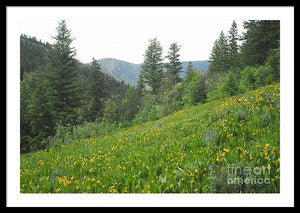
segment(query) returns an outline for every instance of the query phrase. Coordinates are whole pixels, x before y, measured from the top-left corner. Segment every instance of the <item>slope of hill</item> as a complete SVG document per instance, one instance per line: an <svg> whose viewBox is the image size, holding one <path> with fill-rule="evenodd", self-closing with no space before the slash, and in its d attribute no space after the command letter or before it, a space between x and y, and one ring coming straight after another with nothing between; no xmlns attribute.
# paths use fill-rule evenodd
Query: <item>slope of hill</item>
<svg viewBox="0 0 300 213"><path fill-rule="evenodd" d="M128 62L116 59L110 58L105 58L98 60L101 66L102 71L110 74L114 77L120 81L124 81L126 83L131 85L135 85L138 79L138 77L140 70L140 66L139 64L135 64Z"/></svg>
<svg viewBox="0 0 300 213"><path fill-rule="evenodd" d="M22 80L25 73L30 73L34 71L40 67L43 67L45 64L45 55L46 57L48 51L51 49L51 45L48 43L44 43L40 41L39 41L34 37L27 36L22 34L20 37L20 72L21 80Z"/></svg>
<svg viewBox="0 0 300 213"><path fill-rule="evenodd" d="M123 81L128 84L132 85L136 85L141 68L141 64L136 64L124 61L118 59L108 58L102 58L104 59L99 59L98 61L101 65L102 71L110 74L120 81ZM193 68L195 69L207 71L209 67L210 63L211 62L205 61L192 61ZM182 70L185 72L180 73L181 77L186 75L186 70L189 62L183 60L182 65Z"/></svg>
<svg viewBox="0 0 300 213"><path fill-rule="evenodd" d="M20 182L20 192L25 193L125 193L213 193L217 192L272 193L278 193L280 189L280 118L279 114L280 100L280 89L279 84L264 87L246 94L222 99L194 107L178 111L157 121L147 123L126 129L122 129L110 134L103 132L103 128L92 123L85 129L73 129L73 134L68 143L60 144L45 151L21 155ZM89 131L88 137L82 133Z"/></svg>

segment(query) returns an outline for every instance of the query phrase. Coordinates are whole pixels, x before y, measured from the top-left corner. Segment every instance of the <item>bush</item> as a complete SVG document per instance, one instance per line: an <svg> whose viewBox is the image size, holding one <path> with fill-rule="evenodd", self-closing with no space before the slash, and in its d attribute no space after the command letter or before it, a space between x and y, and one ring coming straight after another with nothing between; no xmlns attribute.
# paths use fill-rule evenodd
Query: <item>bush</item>
<svg viewBox="0 0 300 213"><path fill-rule="evenodd" d="M106 122L95 123L91 122L84 122L83 124L75 126L64 126L60 124L58 124L56 129L56 133L53 137L49 137L42 141L43 144L47 144L44 146L47 148L58 146L62 144L68 144L72 142L91 137L95 138L102 135L108 135L113 133L119 130L121 126L115 123L111 124Z"/></svg>
<svg viewBox="0 0 300 213"><path fill-rule="evenodd" d="M248 66L243 70L241 71L241 75L240 86L246 90L246 91L255 90L257 87L257 82L256 84L257 76L257 69L254 67Z"/></svg>
<svg viewBox="0 0 300 213"><path fill-rule="evenodd" d="M163 111L163 106L161 105L155 104L157 105L152 105L150 109L144 108L137 114L133 120L134 125L135 124L139 124L150 121L153 121L163 117L164 115Z"/></svg>
<svg viewBox="0 0 300 213"><path fill-rule="evenodd" d="M274 49L274 53L271 57L267 59L266 65L270 66L272 69L272 74L273 78L275 81L279 81L280 79L280 49L278 48L279 49Z"/></svg>
<svg viewBox="0 0 300 213"><path fill-rule="evenodd" d="M236 78L235 74L233 72L229 72L227 76L220 79L216 89L210 91L207 95L207 101L209 102L215 100L221 99L221 98L233 96L240 93L241 90Z"/></svg>
<svg viewBox="0 0 300 213"><path fill-rule="evenodd" d="M193 74L190 78L190 80L185 81L184 89L184 93L183 100L185 104L185 105L189 106L196 105L199 103L203 103L206 102L207 96L206 79L204 74L198 71L194 70L193 73Z"/></svg>
<svg viewBox="0 0 300 213"><path fill-rule="evenodd" d="M225 94L230 97L231 96L233 96L239 93L239 88L236 77L235 76L232 72L229 72L227 77L223 85L223 89Z"/></svg>
<svg viewBox="0 0 300 213"><path fill-rule="evenodd" d="M183 84L179 83L179 84L174 85L172 89L164 94L162 98L163 102L163 112L164 116L168 115L173 112L178 110L182 109L184 104L183 101Z"/></svg>
<svg viewBox="0 0 300 213"><path fill-rule="evenodd" d="M255 73L256 85L259 87L267 85L272 83L275 82L275 76L274 76L272 67L269 65L265 65L263 66L259 66L261 67L257 68Z"/></svg>

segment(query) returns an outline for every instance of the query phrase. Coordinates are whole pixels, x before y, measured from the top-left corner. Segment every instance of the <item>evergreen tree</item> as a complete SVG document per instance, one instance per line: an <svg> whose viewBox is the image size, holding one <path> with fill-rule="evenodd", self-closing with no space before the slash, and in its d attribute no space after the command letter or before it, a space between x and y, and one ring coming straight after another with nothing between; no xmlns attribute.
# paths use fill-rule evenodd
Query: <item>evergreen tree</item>
<svg viewBox="0 0 300 213"><path fill-rule="evenodd" d="M228 33L228 59L231 67L232 66L236 66L237 60L238 49L239 49L237 42L239 38L238 34L237 25L235 21L233 21L230 29Z"/></svg>
<svg viewBox="0 0 300 213"><path fill-rule="evenodd" d="M221 31L221 32L218 39L214 42L214 44L210 57L211 64L210 65L209 72L213 74L218 73L227 73L229 68L229 50L228 41L223 31Z"/></svg>
<svg viewBox="0 0 300 213"><path fill-rule="evenodd" d="M149 39L150 44L146 50L144 57L144 61L141 68L141 76L145 84L150 87L153 94L157 94L158 92L164 75L163 70L163 65L162 60L163 62L162 53L162 48L159 41L155 38L150 40Z"/></svg>
<svg viewBox="0 0 300 213"><path fill-rule="evenodd" d="M186 72L188 73L189 71L193 70L193 66L191 61L189 61L188 64Z"/></svg>
<svg viewBox="0 0 300 213"><path fill-rule="evenodd" d="M240 59L241 67L244 68L247 66L258 66L263 65L266 61L273 53L274 49L279 48L280 32L280 22L276 20L263 20L261 21L251 20L249 21L244 21L243 25L246 31L243 35L242 39L244 43L242 44L241 49L241 54Z"/></svg>
<svg viewBox="0 0 300 213"><path fill-rule="evenodd" d="M28 108L29 102L31 98L32 90L30 86L29 81L30 81L29 76L24 73L25 75L20 85L20 138L20 147L21 153L28 152L30 147L30 140L33 135L32 134L30 125L30 121L28 117Z"/></svg>
<svg viewBox="0 0 300 213"><path fill-rule="evenodd" d="M29 147L31 150L35 150L45 148L45 144L42 143L44 139L49 136L54 135L55 131L54 108L54 103L51 89L49 80L46 77L44 72L40 70L36 70L32 75L32 79L33 85L31 97L28 102L28 106L27 119L28 119L31 132L31 137Z"/></svg>
<svg viewBox="0 0 300 213"><path fill-rule="evenodd" d="M232 96L238 94L239 91L237 90L239 89L237 81L233 73L231 72L229 72L223 86L223 90L227 97L228 96Z"/></svg>
<svg viewBox="0 0 300 213"><path fill-rule="evenodd" d="M270 57L267 59L266 65L267 65L271 66L274 78L276 81L280 81L280 47L276 48L278 49L274 49L274 54Z"/></svg>
<svg viewBox="0 0 300 213"><path fill-rule="evenodd" d="M190 60L187 67L186 75L184 79L184 82L188 82L192 79L194 74L193 69L192 63Z"/></svg>
<svg viewBox="0 0 300 213"><path fill-rule="evenodd" d="M93 58L89 75L87 83L87 96L89 100L88 101L88 120L91 121L95 121L97 117L98 118L102 116L103 112L103 100L104 96L103 87L103 75L101 71L101 67L99 63Z"/></svg>
<svg viewBox="0 0 300 213"><path fill-rule="evenodd" d="M39 68L43 68L45 66L46 62L45 58L47 54L47 52L51 49L51 45L48 43L42 43L41 41L37 41L36 37L32 37L22 34L20 37L20 76L22 81L24 76L24 75L32 72Z"/></svg>
<svg viewBox="0 0 300 213"><path fill-rule="evenodd" d="M140 107L142 100L143 97L145 92L145 86L143 81L143 77L142 79L141 74L139 74L139 78L138 79L136 91L137 99L137 106Z"/></svg>
<svg viewBox="0 0 300 213"><path fill-rule="evenodd" d="M203 103L206 102L207 96L207 92L206 77L204 72L200 72L199 70L191 70L188 76L186 76L184 83L184 94L183 99L185 104L189 106L190 105L195 105L199 103Z"/></svg>
<svg viewBox="0 0 300 213"><path fill-rule="evenodd" d="M121 100L119 95L113 95L113 96L106 100L104 105L103 116L103 121L110 123L116 123L120 122L123 115L123 106L119 103L121 103Z"/></svg>
<svg viewBox="0 0 300 213"><path fill-rule="evenodd" d="M68 30L64 20L59 23L57 30L57 35L54 37L55 41L53 48L47 58L47 62L48 77L51 83L53 98L55 119L63 125L70 124L77 124L77 111L81 104L81 98L82 94L78 72L77 60L75 58L76 53L74 48L70 46L73 40L71 37L71 31Z"/></svg>
<svg viewBox="0 0 300 213"><path fill-rule="evenodd" d="M181 63L179 58L180 56L179 52L180 48L180 46L175 42L170 45L169 51L167 56L165 57L168 58L169 62L165 64L166 70L166 76L168 80L168 83L169 81L171 86L172 86L180 82L181 82L181 77L180 79L179 73L182 72L182 68Z"/></svg>
<svg viewBox="0 0 300 213"><path fill-rule="evenodd" d="M123 117L123 121L132 121L134 117L137 113L138 111L138 107L139 103L137 89L133 87L130 87L127 91L124 100L122 101L124 112Z"/></svg>

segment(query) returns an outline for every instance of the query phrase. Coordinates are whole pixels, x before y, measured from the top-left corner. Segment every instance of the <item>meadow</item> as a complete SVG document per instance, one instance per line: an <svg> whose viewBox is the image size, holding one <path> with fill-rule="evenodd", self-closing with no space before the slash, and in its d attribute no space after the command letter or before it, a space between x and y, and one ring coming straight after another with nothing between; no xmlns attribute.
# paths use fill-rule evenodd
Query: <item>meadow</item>
<svg viewBox="0 0 300 213"><path fill-rule="evenodd" d="M159 120L116 131L109 134L104 134L61 143L48 149L21 155L20 170L20 193L27 193L280 193L280 84L272 84L247 93L218 100L178 111Z"/></svg>

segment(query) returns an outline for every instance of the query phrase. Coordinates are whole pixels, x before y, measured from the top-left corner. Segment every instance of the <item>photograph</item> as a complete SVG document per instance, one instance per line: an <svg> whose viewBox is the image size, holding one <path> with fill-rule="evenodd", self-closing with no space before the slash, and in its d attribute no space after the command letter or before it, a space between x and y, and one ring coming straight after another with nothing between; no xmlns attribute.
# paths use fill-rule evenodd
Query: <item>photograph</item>
<svg viewBox="0 0 300 213"><path fill-rule="evenodd" d="M12 9L39 11L47 10L45 17L41 16L42 12L30 13L16 21L15 44L19 49L16 67L14 84L18 84L18 116L15 125L19 126L16 136L17 158L18 196L41 194L62 195L111 195L118 194L135 196L153 194L161 196L168 195L263 195L277 196L287 189L281 185L281 162L283 149L289 149L294 142L282 137L282 95L281 86L282 72L294 73L294 70L282 69L282 55L285 20L280 18L246 18L242 16L198 15L206 9L225 10L227 8L183 7L90 7L81 9L95 15L78 15L81 8L47 7L21 8ZM71 15L59 15L65 11L73 11Z"/></svg>

